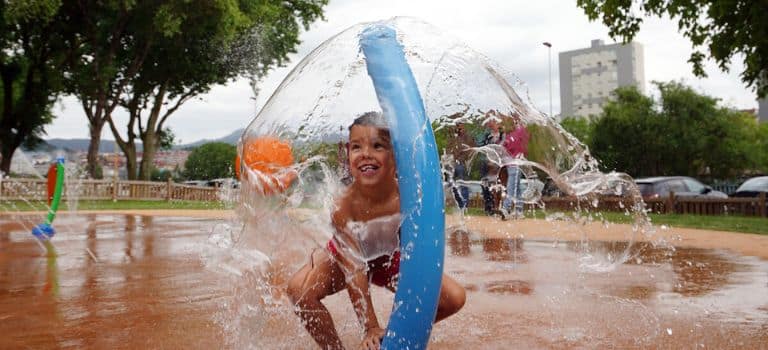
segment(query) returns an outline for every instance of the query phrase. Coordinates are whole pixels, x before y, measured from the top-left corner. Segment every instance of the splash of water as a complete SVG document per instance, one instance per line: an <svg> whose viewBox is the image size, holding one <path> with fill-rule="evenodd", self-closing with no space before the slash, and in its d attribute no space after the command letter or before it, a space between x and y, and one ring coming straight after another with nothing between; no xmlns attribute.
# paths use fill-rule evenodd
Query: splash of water
<svg viewBox="0 0 768 350"><path fill-rule="evenodd" d="M334 234L330 221L335 197L342 192L347 179L346 146L349 124L364 112L381 110L365 68L365 60L358 43L359 34L368 24L363 23L350 28L327 40L303 59L285 79L245 131L238 148L242 156L243 145L262 137L276 138L290 143L295 164L270 174L243 167L247 180L242 183L237 220L229 226L218 228L211 236L212 251L206 260L213 267L233 276L233 298L219 317L239 347L252 347L256 337L243 336L255 332L263 336L258 344L273 347L281 340L280 334L269 334L269 320L255 316L259 312L295 326L297 333L306 336L292 314L292 307L282 293L287 279L305 260L310 251L321 249ZM513 166L520 168L525 186L521 197L528 207L543 212L547 222L562 223L567 227L578 228L597 220L607 224L600 214L600 202L605 194L621 193L620 207L633 221L632 229L624 232L624 241L633 242L639 234L648 239L652 233L639 191L629 176L619 173L601 173L598 162L581 142L568 133L554 119L535 110L527 95L517 94L528 89L517 77L467 46L430 25L412 18L394 18L384 23L395 28L418 85L441 151L445 155L445 143L459 124L465 126L475 139L481 139L491 119L505 128L523 124L531 137L526 158L514 157L500 144L481 144L475 140L460 149L468 155L467 176L462 179L454 178L455 165L450 157L443 157L441 166L445 174L446 198L453 198L451 189L457 186L485 186L489 181L496 183L491 189L504 187L491 176L480 174L482 166L500 169ZM629 248L618 254L588 249L589 235L584 232L582 253L577 263L584 272L597 273L609 271L636 256ZM547 208L544 199L546 191L574 197L576 206L566 212ZM298 175L290 186L269 180L290 173ZM464 214L463 210L452 209L456 202L449 199L446 212ZM511 239L521 238L509 232L498 232ZM414 170L412 176L421 176Z"/></svg>

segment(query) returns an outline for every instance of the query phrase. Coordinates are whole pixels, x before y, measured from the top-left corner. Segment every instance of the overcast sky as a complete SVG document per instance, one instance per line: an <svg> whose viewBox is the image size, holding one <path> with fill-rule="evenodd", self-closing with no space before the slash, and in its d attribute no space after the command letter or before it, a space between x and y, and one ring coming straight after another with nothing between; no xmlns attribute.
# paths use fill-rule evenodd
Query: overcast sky
<svg viewBox="0 0 768 350"><path fill-rule="evenodd" d="M529 97L540 110L549 112L548 53L542 42L552 42L552 108L555 115L560 111L557 52L589 47L591 39L602 39L608 44L613 43L602 23L588 21L582 10L576 7L575 1L553 0L527 1L487 0L462 1L412 0L331 0L325 11L326 20L314 23L309 30L301 35L302 43L286 67L276 69L260 84L261 92L256 99L247 81L239 80L226 85L214 87L209 93L187 103L170 117L168 124L182 143L221 137L247 125L293 66L323 41L357 23L386 19L396 16L416 17L434 25L462 41L516 75L527 84ZM692 50L690 43L678 32L676 24L669 20L647 19L635 40L644 46L646 93L653 94L651 81L681 80L701 92L721 99L723 104L741 109L757 108L754 93L743 85L738 76L743 67L741 62L733 62L730 73L721 73L713 62L707 62L706 69L709 77L704 79L695 78L687 61ZM64 98L54 109L57 119L46 128L49 138L88 138L87 122L80 104L73 98ZM114 139L106 126L103 133L103 139Z"/></svg>

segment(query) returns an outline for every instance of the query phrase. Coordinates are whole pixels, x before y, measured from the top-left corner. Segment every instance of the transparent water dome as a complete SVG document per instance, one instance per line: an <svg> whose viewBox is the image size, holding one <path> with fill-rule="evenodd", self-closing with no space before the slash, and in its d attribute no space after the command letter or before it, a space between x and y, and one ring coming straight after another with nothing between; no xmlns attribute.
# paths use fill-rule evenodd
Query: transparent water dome
<svg viewBox="0 0 768 350"><path fill-rule="evenodd" d="M564 130L554 119L536 110L525 95L519 95L526 87L511 73L501 68L488 58L431 25L415 19L399 17L377 23L394 28L416 82L435 136L444 176L447 207L455 207L467 194L478 196L481 188L496 188L496 193L503 193L508 165L516 165L522 174L520 199L529 205L543 207L542 196L574 196L595 207L599 195L621 193L624 197L619 205L629 213L644 217L639 193L628 176L616 173L600 173L596 159L591 158L584 145ZM373 23L363 23L351 27L326 41L303 59L281 84L245 131L239 145L243 182L247 198L256 197L256 206L267 202L272 208L293 207L328 207L328 202L349 180L346 158L349 125L359 116L370 111L382 111L366 66L366 58L360 47L361 33ZM524 152L516 152L508 145L523 142ZM524 129L524 137L517 137L519 129ZM456 176L459 165L463 172Z"/></svg>

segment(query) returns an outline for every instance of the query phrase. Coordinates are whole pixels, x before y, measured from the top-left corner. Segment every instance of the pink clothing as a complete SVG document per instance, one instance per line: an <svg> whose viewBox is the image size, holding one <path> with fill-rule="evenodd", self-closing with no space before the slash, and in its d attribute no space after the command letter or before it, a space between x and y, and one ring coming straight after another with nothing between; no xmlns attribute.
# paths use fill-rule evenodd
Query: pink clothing
<svg viewBox="0 0 768 350"><path fill-rule="evenodd" d="M507 133L503 144L506 149L512 157L526 157L528 150L528 143L530 138L529 134L524 126L519 126L513 131Z"/></svg>

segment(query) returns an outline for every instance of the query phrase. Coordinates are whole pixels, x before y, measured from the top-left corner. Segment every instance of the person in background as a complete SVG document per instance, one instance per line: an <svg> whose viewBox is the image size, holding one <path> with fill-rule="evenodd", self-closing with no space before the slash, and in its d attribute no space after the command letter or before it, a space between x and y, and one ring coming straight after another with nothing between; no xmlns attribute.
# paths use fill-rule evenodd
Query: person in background
<svg viewBox="0 0 768 350"><path fill-rule="evenodd" d="M519 166L515 164L505 166L507 174L506 187L506 194L501 209L502 219L506 219L510 217L519 218L523 216L524 204L522 200L521 181L521 171ZM502 144L512 158L517 159L523 159L527 156L528 148L528 142L530 137L523 123L519 117L514 117L515 123L513 131L507 133Z"/></svg>
<svg viewBox="0 0 768 350"><path fill-rule="evenodd" d="M484 210L487 215L493 215L496 211L495 200L491 188L497 181L500 169L498 165L488 160L487 156L483 155L480 166L480 173L482 185L482 193L484 204ZM486 116L484 123L486 130L478 144L480 146L485 146L495 144L501 144L504 139L504 134L499 126L500 120L495 111L490 111Z"/></svg>
<svg viewBox="0 0 768 350"><path fill-rule="evenodd" d="M456 125L453 133L447 142L446 151L453 159L453 177L451 182L453 195L461 211L465 211L469 202L469 188L463 184L456 184L457 181L462 181L467 179L467 173L468 163L470 156L468 149L474 146L474 141L467 132L463 123L460 122Z"/></svg>

